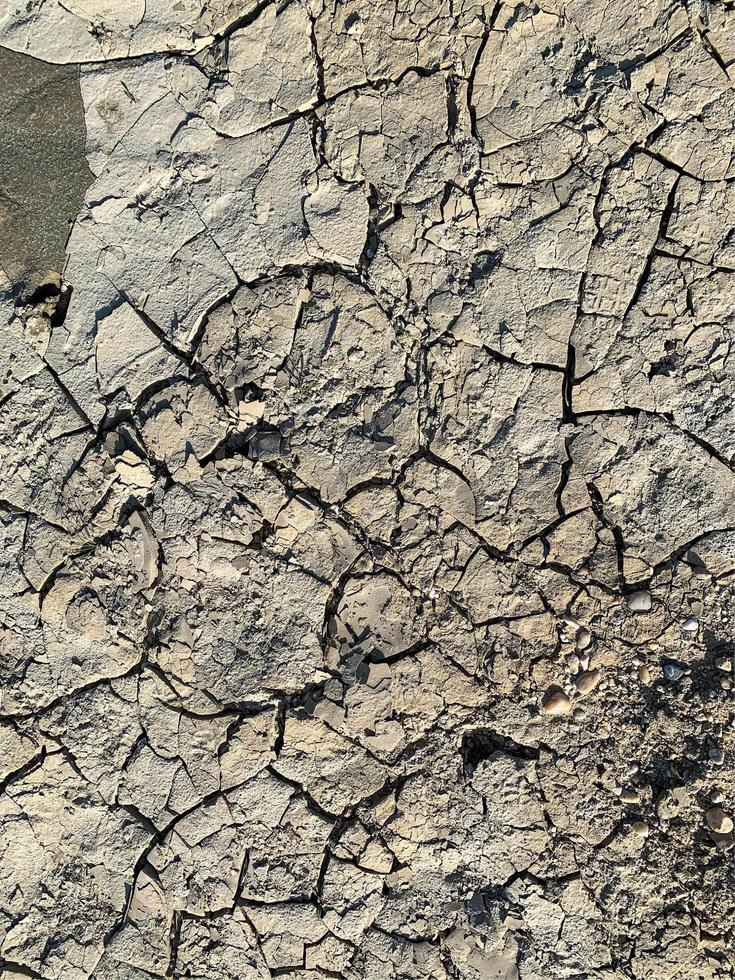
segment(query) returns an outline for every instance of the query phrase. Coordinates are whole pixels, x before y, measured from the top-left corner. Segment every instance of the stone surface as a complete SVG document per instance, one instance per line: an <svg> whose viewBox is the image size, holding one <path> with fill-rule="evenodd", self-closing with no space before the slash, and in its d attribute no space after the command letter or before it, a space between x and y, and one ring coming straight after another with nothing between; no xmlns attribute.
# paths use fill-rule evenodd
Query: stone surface
<svg viewBox="0 0 735 980"><path fill-rule="evenodd" d="M13 285L31 288L40 285L49 273L62 273L64 264L66 241L92 178L85 154L85 120L79 82L79 67L72 65L51 65L42 60L17 53L0 46L0 274Z"/></svg>
<svg viewBox="0 0 735 980"><path fill-rule="evenodd" d="M729 0L611 4L602 0L369 2L308 0L5 0L0 20L0 975L44 980L643 980L723 980L735 971L733 626L735 587L735 385L731 352L735 330L735 11Z"/></svg>

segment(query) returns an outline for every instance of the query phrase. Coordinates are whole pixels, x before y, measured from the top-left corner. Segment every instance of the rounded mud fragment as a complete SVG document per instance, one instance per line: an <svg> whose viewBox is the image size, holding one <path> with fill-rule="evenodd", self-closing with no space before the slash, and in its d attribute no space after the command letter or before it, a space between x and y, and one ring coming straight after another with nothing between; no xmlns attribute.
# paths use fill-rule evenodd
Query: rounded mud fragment
<svg viewBox="0 0 735 980"><path fill-rule="evenodd" d="M582 651L588 649L592 642L592 636L589 630L583 627L578 630L576 637L576 647L578 651Z"/></svg>
<svg viewBox="0 0 735 980"><path fill-rule="evenodd" d="M732 819L725 812L720 806L710 807L706 812L706 819L708 827L713 833L720 834L728 834L732 832L734 824Z"/></svg>
<svg viewBox="0 0 735 980"><path fill-rule="evenodd" d="M567 695L559 689L554 689L547 692L544 696L542 703L543 710L546 714L558 716L568 714L572 707L572 703Z"/></svg>
<svg viewBox="0 0 735 980"><path fill-rule="evenodd" d="M599 684L602 678L602 674L599 668L582 672L575 680L575 687L579 694L585 695L593 691Z"/></svg>
<svg viewBox="0 0 735 980"><path fill-rule="evenodd" d="M650 593L644 590L639 590L629 594L625 597L625 601L629 609L635 613L642 613L650 611L652 607L652 599Z"/></svg>

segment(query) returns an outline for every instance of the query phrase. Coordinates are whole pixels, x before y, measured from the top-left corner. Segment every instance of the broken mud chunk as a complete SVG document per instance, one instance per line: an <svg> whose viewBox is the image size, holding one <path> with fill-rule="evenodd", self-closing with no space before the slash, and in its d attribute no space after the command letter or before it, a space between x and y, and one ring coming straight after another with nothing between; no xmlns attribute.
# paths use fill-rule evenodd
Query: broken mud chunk
<svg viewBox="0 0 735 980"><path fill-rule="evenodd" d="M572 708L572 703L568 696L561 690L557 689L547 692L542 701L543 710L548 714L553 715L563 715L569 713Z"/></svg>
<svg viewBox="0 0 735 980"><path fill-rule="evenodd" d="M588 694L596 689L602 679L602 672L598 669L585 671L578 675L574 682L577 691L582 695Z"/></svg>
<svg viewBox="0 0 735 980"><path fill-rule="evenodd" d="M708 827L716 834L728 834L732 832L734 824L732 819L719 805L708 809L705 814Z"/></svg>

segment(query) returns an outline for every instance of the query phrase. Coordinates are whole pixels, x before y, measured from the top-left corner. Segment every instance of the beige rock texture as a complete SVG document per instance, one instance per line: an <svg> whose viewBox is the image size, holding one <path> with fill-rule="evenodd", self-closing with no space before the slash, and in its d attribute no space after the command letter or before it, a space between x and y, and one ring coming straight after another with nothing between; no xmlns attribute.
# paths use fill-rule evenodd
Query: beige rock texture
<svg viewBox="0 0 735 980"><path fill-rule="evenodd" d="M58 980L725 980L735 973L733 612L735 573L735 7L730 0L523 0L0 0L0 977Z"/></svg>

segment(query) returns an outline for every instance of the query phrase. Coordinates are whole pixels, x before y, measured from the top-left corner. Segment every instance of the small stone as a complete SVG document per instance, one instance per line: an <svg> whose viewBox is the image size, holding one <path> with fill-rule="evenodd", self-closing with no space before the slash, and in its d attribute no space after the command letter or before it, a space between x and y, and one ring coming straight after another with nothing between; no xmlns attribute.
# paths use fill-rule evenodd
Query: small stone
<svg viewBox="0 0 735 980"><path fill-rule="evenodd" d="M688 617L690 618L685 619L681 627L684 632L688 632L692 633L697 631L699 627L698 620L692 617Z"/></svg>
<svg viewBox="0 0 735 980"><path fill-rule="evenodd" d="M547 691L542 702L543 709L547 714L556 715L566 714L571 710L572 706L570 699L563 691L558 690Z"/></svg>
<svg viewBox="0 0 735 980"><path fill-rule="evenodd" d="M592 641L591 633L586 628L582 627L578 631L576 637L576 648L580 651L586 650L590 645Z"/></svg>
<svg viewBox="0 0 735 980"><path fill-rule="evenodd" d="M710 760L716 765L722 765L724 762L724 752L720 747L714 746L710 747L708 752Z"/></svg>
<svg viewBox="0 0 735 980"><path fill-rule="evenodd" d="M734 824L731 818L719 806L715 806L706 811L706 821L711 831L718 834L728 834L732 832Z"/></svg>
<svg viewBox="0 0 735 980"><path fill-rule="evenodd" d="M723 672L728 672L728 673L732 671L732 662L731 658L727 657L720 657L715 660L715 665L717 669Z"/></svg>
<svg viewBox="0 0 735 980"><path fill-rule="evenodd" d="M733 686L733 681L729 678L724 678L720 679L720 689L727 690L732 690Z"/></svg>
<svg viewBox="0 0 735 980"><path fill-rule="evenodd" d="M640 590L631 593L625 597L626 604L631 611L637 613L641 613L650 611L652 604L652 599L650 593L644 590Z"/></svg>
<svg viewBox="0 0 735 980"><path fill-rule="evenodd" d="M649 835L649 828L648 824L643 821L636 821L631 824L631 830L637 835L646 839Z"/></svg>
<svg viewBox="0 0 735 980"><path fill-rule="evenodd" d="M672 682L678 681L684 675L684 670L676 664L672 663L666 663L663 669L664 675L666 679Z"/></svg>
<svg viewBox="0 0 735 980"><path fill-rule="evenodd" d="M598 685L602 677L601 671L598 669L582 672L575 680L575 686L578 692L583 695L592 692Z"/></svg>
<svg viewBox="0 0 735 980"><path fill-rule="evenodd" d="M621 802L630 804L635 803L639 803L641 799L640 795L635 790L629 789L624 789L620 795Z"/></svg>
<svg viewBox="0 0 735 980"><path fill-rule="evenodd" d="M645 684L650 684L652 679L651 674L647 666L641 665L638 669L638 677L641 682Z"/></svg>

